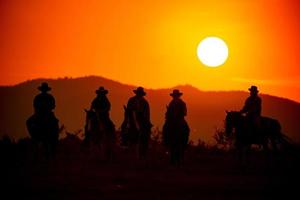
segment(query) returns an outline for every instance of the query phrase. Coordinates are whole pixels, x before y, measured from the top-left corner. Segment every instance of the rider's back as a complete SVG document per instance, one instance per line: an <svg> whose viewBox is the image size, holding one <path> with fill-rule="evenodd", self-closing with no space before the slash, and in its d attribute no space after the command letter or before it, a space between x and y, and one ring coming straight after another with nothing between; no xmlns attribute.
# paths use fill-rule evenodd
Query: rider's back
<svg viewBox="0 0 300 200"><path fill-rule="evenodd" d="M48 114L52 112L52 111L55 107L55 100L53 96L51 94L47 93L40 93L34 98L34 102L33 103L34 109L36 114Z"/></svg>
<svg viewBox="0 0 300 200"><path fill-rule="evenodd" d="M128 100L127 107L130 121L133 117L133 113L135 113L138 121L139 121L142 123L150 123L150 112L149 105L146 99L139 97L136 96L132 97Z"/></svg>
<svg viewBox="0 0 300 200"><path fill-rule="evenodd" d="M251 96L247 98L245 102L244 109L243 107L242 111L246 112L248 116L260 116L261 114L261 110L262 110L261 106L262 102L261 98L258 96Z"/></svg>
<svg viewBox="0 0 300 200"><path fill-rule="evenodd" d="M176 100L173 99L168 106L168 109L166 115L167 119L174 120L178 121L183 120L186 115L187 111L186 105L184 101L180 99L176 99Z"/></svg>

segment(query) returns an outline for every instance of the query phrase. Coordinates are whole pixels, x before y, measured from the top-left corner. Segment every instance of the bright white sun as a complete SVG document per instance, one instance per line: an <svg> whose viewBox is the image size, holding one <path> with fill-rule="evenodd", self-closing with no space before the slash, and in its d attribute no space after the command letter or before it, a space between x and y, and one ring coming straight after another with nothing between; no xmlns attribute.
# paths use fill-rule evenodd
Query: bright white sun
<svg viewBox="0 0 300 200"><path fill-rule="evenodd" d="M217 67L223 64L224 64L228 57L228 48L225 42L221 39L217 37L205 37L199 44L197 48L197 54L200 61L205 65L211 67Z"/></svg>

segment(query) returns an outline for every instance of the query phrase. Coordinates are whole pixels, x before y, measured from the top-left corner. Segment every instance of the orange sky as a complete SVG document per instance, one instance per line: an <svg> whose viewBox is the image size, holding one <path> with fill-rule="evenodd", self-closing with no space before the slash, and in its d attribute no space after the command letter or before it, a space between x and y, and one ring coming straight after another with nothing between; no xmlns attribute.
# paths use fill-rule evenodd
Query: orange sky
<svg viewBox="0 0 300 200"><path fill-rule="evenodd" d="M15 84L25 80L40 77L47 77L51 78L69 76L75 77L89 75L98 75L123 82L153 88L169 87L179 84L190 84L204 90L246 90L252 84L257 84L261 92L289 98L300 102L300 65L298 64L300 56L300 11L300 4L295 0L204 0L183 1L171 0L154 0L150 1L138 0L112 0L108 1L92 0L20 0L4 1L0 0L0 58L1 74L0 85ZM225 64L218 68L207 68L200 63L196 55L196 48L200 40L207 36L220 36L226 41L229 47L229 58Z"/></svg>

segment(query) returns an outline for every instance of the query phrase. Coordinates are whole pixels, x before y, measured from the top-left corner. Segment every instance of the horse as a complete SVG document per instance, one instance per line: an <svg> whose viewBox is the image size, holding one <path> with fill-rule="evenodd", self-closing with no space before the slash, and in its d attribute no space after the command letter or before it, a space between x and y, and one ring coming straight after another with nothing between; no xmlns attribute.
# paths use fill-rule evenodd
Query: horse
<svg viewBox="0 0 300 200"><path fill-rule="evenodd" d="M182 120L168 119L167 116L164 124L163 127L163 144L169 148L170 156L170 160L171 164L175 165L179 165L183 164L184 158L184 153L188 143L190 130L188 125L186 121Z"/></svg>
<svg viewBox="0 0 300 200"><path fill-rule="evenodd" d="M146 156L148 148L148 145L150 137L151 131L151 124L149 128L149 126L144 124L139 124L139 122L134 120L130 118L130 114L129 111L125 105L123 106L124 110L124 119L121 126L121 144L122 146L132 148L130 147L136 148L138 156L138 158L142 158Z"/></svg>
<svg viewBox="0 0 300 200"><path fill-rule="evenodd" d="M235 140L235 146L238 152L239 158L243 163L245 157L245 153L249 150L252 144L256 144L263 147L263 149L269 156L269 143L271 143L272 149L275 153L278 149L278 145L282 145L284 147L290 145L288 137L284 135L281 131L281 126L278 120L267 117L261 117L260 121L259 126L256 131L250 126L249 122L246 117L239 112L235 111L229 111L231 112L226 111L225 126L225 134ZM232 133L234 129L234 134Z"/></svg>
<svg viewBox="0 0 300 200"><path fill-rule="evenodd" d="M63 128L59 129L59 123L58 119L54 116L54 113L48 113L50 114L39 115L35 114L28 118L26 122L26 126L30 136L33 142L38 145L40 142L44 148L45 152L45 155L47 159L51 157L53 158L55 156L56 152L57 144L58 146L59 133Z"/></svg>
<svg viewBox="0 0 300 200"><path fill-rule="evenodd" d="M103 149L104 153L105 156L107 160L111 160L113 155L113 151L115 142L115 129L113 125L108 125L108 120L98 116L96 112L92 110L89 110L85 109L86 115L86 121L84 129L84 133L83 146L89 148L93 145L97 147L99 150Z"/></svg>

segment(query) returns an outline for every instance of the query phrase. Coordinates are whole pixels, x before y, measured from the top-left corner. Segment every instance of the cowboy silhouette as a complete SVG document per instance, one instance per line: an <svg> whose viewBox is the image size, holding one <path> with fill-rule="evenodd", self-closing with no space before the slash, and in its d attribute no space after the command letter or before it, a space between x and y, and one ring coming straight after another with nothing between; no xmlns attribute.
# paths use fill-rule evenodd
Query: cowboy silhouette
<svg viewBox="0 0 300 200"><path fill-rule="evenodd" d="M250 91L250 95L246 100L244 106L240 111L242 114L245 113L250 127L255 133L257 132L259 127L261 114L262 106L261 107L262 102L261 98L258 95L259 92L256 86L251 86L248 90Z"/></svg>
<svg viewBox="0 0 300 200"><path fill-rule="evenodd" d="M55 100L52 95L48 93L51 89L45 81L38 88L41 93L36 96L33 101L34 113L26 122L27 128L31 137L34 141L38 143L42 143L45 149L45 154L47 158L54 157L56 151L56 147L58 143L59 133L59 127L58 120L54 114L55 104Z"/></svg>
<svg viewBox="0 0 300 200"><path fill-rule="evenodd" d="M176 89L169 95L173 97L172 101L169 103L166 115L166 118L172 121L176 121L181 122L185 121L184 118L187 114L187 110L186 103L179 97L181 97L183 93L180 92L180 91Z"/></svg>
<svg viewBox="0 0 300 200"><path fill-rule="evenodd" d="M143 88L141 87L139 87L135 90L132 91L136 94L128 100L127 107L130 120L134 122L135 128L139 130L151 127L150 116L150 109L148 101L143 97L146 95L146 94Z"/></svg>
<svg viewBox="0 0 300 200"><path fill-rule="evenodd" d="M130 126L134 127L137 133L137 137L136 140L141 143L140 147L142 148L139 156L142 157L146 155L146 153L148 146L148 142L150 137L151 129L152 125L150 119L150 109L148 101L143 97L147 94L146 93L142 87L138 87L137 89L132 91L136 94L128 100L127 107L127 112Z"/></svg>
<svg viewBox="0 0 300 200"><path fill-rule="evenodd" d="M37 89L41 91L41 93L37 95L34 99L33 103L34 109L35 114L40 116L49 115L54 115L53 112L53 111L55 108L55 101L54 97L50 94L48 93L51 89L46 82L43 82Z"/></svg>
<svg viewBox="0 0 300 200"><path fill-rule="evenodd" d="M109 116L109 112L111 108L111 104L106 95L108 94L108 90L107 90L102 86L97 90L95 91L97 95L95 99L92 101L90 109L95 111L97 116L99 120L104 120L104 122L109 130L113 130L115 126L111 120Z"/></svg>
<svg viewBox="0 0 300 200"><path fill-rule="evenodd" d="M187 115L187 110L186 103L180 98L183 94L178 89L174 89L170 96L173 98L167 107L167 111L165 117L165 123L163 127L163 140L164 144L170 148L170 152L171 164L180 164L183 162L184 152L185 148L187 147L189 136L190 129L184 117Z"/></svg>
<svg viewBox="0 0 300 200"><path fill-rule="evenodd" d="M178 89L174 89L172 93L170 93L170 96L173 97L173 98L167 107L166 117L166 121L170 121L168 122L171 123L179 125L187 132L189 133L190 130L188 124L185 119L185 117L187 114L187 109L186 104L181 98L181 97L183 94Z"/></svg>

